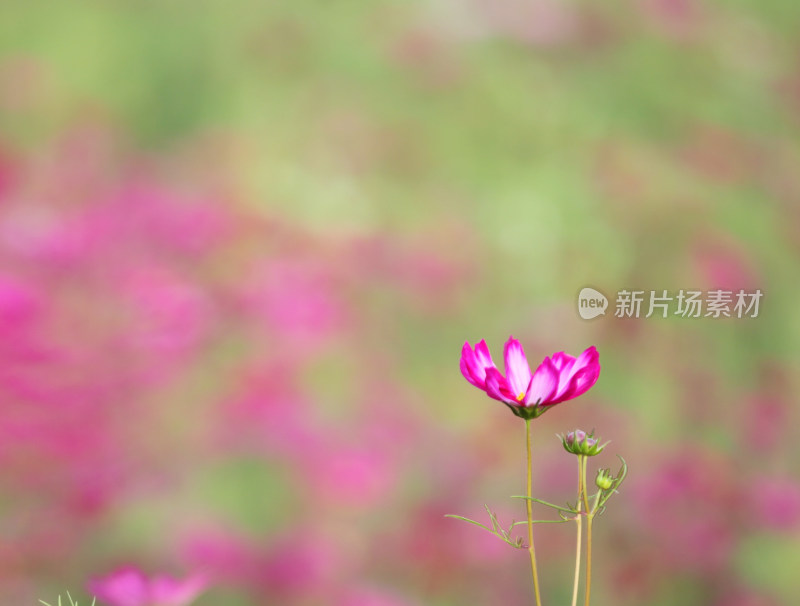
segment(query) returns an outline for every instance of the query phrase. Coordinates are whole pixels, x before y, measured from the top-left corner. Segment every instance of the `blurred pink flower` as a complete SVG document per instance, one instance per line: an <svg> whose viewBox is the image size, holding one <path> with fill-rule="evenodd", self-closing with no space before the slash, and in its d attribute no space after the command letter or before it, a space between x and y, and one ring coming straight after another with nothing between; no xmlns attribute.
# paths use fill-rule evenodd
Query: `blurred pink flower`
<svg viewBox="0 0 800 606"><path fill-rule="evenodd" d="M123 290L130 309L130 318L126 332L133 346L154 353L174 355L199 344L208 332L212 317L212 307L209 298L203 290L179 276L165 269L157 267L148 267L131 272L124 281Z"/></svg>
<svg viewBox="0 0 800 606"><path fill-rule="evenodd" d="M599 377L600 369L598 352L594 346L587 348L577 359L561 351L550 357L546 357L536 370L532 373L521 344L511 336L504 347L505 376L496 368L484 339L473 348L467 341L463 346L460 364L461 372L469 382L485 392L492 398L503 402L514 409L527 409L526 414L535 417L542 413L547 407L580 396L593 386Z"/></svg>
<svg viewBox="0 0 800 606"><path fill-rule="evenodd" d="M466 257L461 250L459 256L454 258L451 251L457 248L454 243L474 236L468 231L461 230L455 225L443 233L441 224L437 223L435 232L421 234L414 238L399 239L391 233L382 233L371 238L358 241L353 245L347 260L348 267L357 273L359 280L367 280L372 283L391 285L394 298L404 305L426 312L451 314L454 305L458 304L460 289L468 280L477 253L472 252Z"/></svg>
<svg viewBox="0 0 800 606"><path fill-rule="evenodd" d="M190 604L207 586L207 580L202 575L191 575L182 581L166 575L159 575L148 578L139 569L132 567L123 567L104 577L94 579L89 582L88 589L95 597L111 606L184 606Z"/></svg>
<svg viewBox="0 0 800 606"><path fill-rule="evenodd" d="M316 261L305 261L294 259L270 259L266 264L258 269L248 283L244 298L245 308L273 334L283 338L289 343L303 350L321 344L340 331L347 322L347 310L337 292L337 280L334 269Z"/></svg>
<svg viewBox="0 0 800 606"><path fill-rule="evenodd" d="M130 238L141 239L151 246L160 248L167 253L196 259L214 249L230 232L232 218L222 204L172 191L156 183L141 180L125 183L113 199L111 209L116 214L125 213L126 222L118 221L117 229L123 231Z"/></svg>
<svg viewBox="0 0 800 606"><path fill-rule="evenodd" d="M704 11L700 0L641 0L640 3L645 14L663 33L680 38L685 37L696 32L703 23L704 19Z"/></svg>
<svg viewBox="0 0 800 606"><path fill-rule="evenodd" d="M371 588L359 588L350 593L337 603L337 606L409 606L410 602L402 599L395 595L382 590Z"/></svg>
<svg viewBox="0 0 800 606"><path fill-rule="evenodd" d="M87 258L93 249L103 230L94 222L95 216L89 211L73 212L70 216L51 207L39 204L18 204L6 206L0 219L0 245L10 254L20 260L28 260L44 266L61 268Z"/></svg>
<svg viewBox="0 0 800 606"><path fill-rule="evenodd" d="M322 501L326 503L347 505L349 507L368 508L386 500L388 494L397 482L397 472L384 454L374 449L352 447L342 444L328 444L321 448L316 448L308 452L306 457L304 478L308 480L309 489L320 492Z"/></svg>
<svg viewBox="0 0 800 606"><path fill-rule="evenodd" d="M13 276L4 275L0 274L0 334L4 335L3 341L7 340L9 332L18 333L32 322L40 312L44 301L38 292L32 287Z"/></svg>
<svg viewBox="0 0 800 606"><path fill-rule="evenodd" d="M269 596L271 604L276 599L289 600L301 597L324 597L343 579L347 579L354 568L353 555L318 528L312 539L307 528L292 527L286 535L275 538L265 546L248 537L223 530L196 531L185 539L182 548L183 557L196 569L203 572L216 583L245 589L262 596Z"/></svg>
<svg viewBox="0 0 800 606"><path fill-rule="evenodd" d="M634 481L632 493L635 512L630 521L640 526L638 531L643 540L656 549L663 564L676 570L691 572L695 574L710 574L722 571L734 552L733 546L736 534L737 512L730 504L739 502L740 489L730 462L712 453L684 446L680 452L669 459L655 465L647 476Z"/></svg>
<svg viewBox="0 0 800 606"><path fill-rule="evenodd" d="M0 200L4 199L7 192L11 191L15 183L17 176L16 174L15 161L9 153L0 145Z"/></svg>
<svg viewBox="0 0 800 606"><path fill-rule="evenodd" d="M260 579L270 594L285 597L312 596L320 600L343 578L348 576L348 568L352 567L350 560L352 556L339 544L328 537L319 535L312 537L300 529L294 529L294 534L278 540L272 544L264 562Z"/></svg>
<svg viewBox="0 0 800 606"><path fill-rule="evenodd" d="M725 289L737 292L740 288L749 292L759 287L760 278L752 262L754 255L743 243L723 233L713 234L703 233L692 246L692 261L696 274L709 289Z"/></svg>
<svg viewBox="0 0 800 606"><path fill-rule="evenodd" d="M238 386L235 393L222 401L218 411L222 420L213 428L227 452L252 452L291 459L302 459L309 453L317 450L321 439L311 417L306 413L311 404L298 385L299 366L293 359L284 358L276 362L267 361L259 362L252 368L244 368L238 378Z"/></svg>
<svg viewBox="0 0 800 606"><path fill-rule="evenodd" d="M391 529L390 533L379 538L387 558L391 558L392 566L407 567L408 572L416 576L415 583L425 585L429 592L449 592L458 587L463 587L467 578L473 583L477 579L485 578L487 582L501 571L513 565L516 553L489 533L477 532L470 525L458 523L442 524L442 518L449 511L447 495L440 500L431 499L415 504L409 513L408 522L401 527ZM511 511L502 508L494 512L503 520L513 520ZM474 504L474 511L467 511L466 515L477 518L484 510L480 505ZM450 492L451 498L460 494Z"/></svg>
<svg viewBox="0 0 800 606"><path fill-rule="evenodd" d="M749 486L748 493L752 510L752 518L755 523L773 530L791 530L797 528L800 523L800 484L794 479L787 477L759 477L752 480Z"/></svg>
<svg viewBox="0 0 800 606"><path fill-rule="evenodd" d="M181 555L194 569L202 571L217 584L251 587L258 586L264 559L263 549L252 541L226 529L200 529L191 531L182 541Z"/></svg>
<svg viewBox="0 0 800 606"><path fill-rule="evenodd" d="M787 423L788 419L789 406L782 396L772 397L768 394L758 393L744 401L739 409L744 412L739 416L742 440L750 450L766 453L778 448L782 445L786 430L792 426Z"/></svg>
<svg viewBox="0 0 800 606"><path fill-rule="evenodd" d="M724 594L722 598L714 602L714 606L780 606L782 602L774 597L760 591L744 588L736 588L738 589L727 590Z"/></svg>
<svg viewBox="0 0 800 606"><path fill-rule="evenodd" d="M505 36L522 43L543 47L552 47L566 44L575 40L581 33L581 16L573 5L555 0L504 0L491 2L487 0L472 0L469 4L474 5L477 16L480 20L480 28L490 35Z"/></svg>
<svg viewBox="0 0 800 606"><path fill-rule="evenodd" d="M450 45L442 37L438 30L434 31L421 27L416 27L401 33L392 46L392 56L401 65L416 71L422 84L434 88L442 88L457 82L461 75L460 67Z"/></svg>

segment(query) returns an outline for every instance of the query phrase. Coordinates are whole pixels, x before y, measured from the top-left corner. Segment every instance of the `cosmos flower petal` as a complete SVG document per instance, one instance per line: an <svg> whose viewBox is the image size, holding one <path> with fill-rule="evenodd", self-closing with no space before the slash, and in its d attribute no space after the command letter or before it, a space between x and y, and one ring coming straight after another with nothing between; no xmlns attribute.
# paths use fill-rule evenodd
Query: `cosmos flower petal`
<svg viewBox="0 0 800 606"><path fill-rule="evenodd" d="M568 372L571 367L577 359L563 352L558 352L554 354L553 353L552 358L554 365L559 372L566 371Z"/></svg>
<svg viewBox="0 0 800 606"><path fill-rule="evenodd" d="M547 405L558 387L559 373L550 357L546 357L538 367L531 379L525 398L526 405L535 405L539 403Z"/></svg>
<svg viewBox="0 0 800 606"><path fill-rule="evenodd" d="M460 370L465 379L473 385L484 390L485 380L485 371L481 372L481 368L473 350L469 343L465 342L462 348L462 352L460 360Z"/></svg>
<svg viewBox="0 0 800 606"><path fill-rule="evenodd" d="M486 369L495 367L487 346L485 340L481 340L474 348L466 341L463 346L460 363L460 367L462 374L470 383L479 388L485 390Z"/></svg>
<svg viewBox="0 0 800 606"><path fill-rule="evenodd" d="M478 362L485 368L494 368L496 367L493 361L489 350L485 340L481 340L481 341L477 343L474 349Z"/></svg>
<svg viewBox="0 0 800 606"><path fill-rule="evenodd" d="M509 387L505 378L496 368L491 368L487 370L486 383L486 393L491 397L497 400L510 404L519 405Z"/></svg>
<svg viewBox="0 0 800 606"><path fill-rule="evenodd" d="M506 377L509 387L516 398L526 395L531 379L531 373L529 365L523 349L519 341L515 339L511 336L504 346L504 356Z"/></svg>
<svg viewBox="0 0 800 606"><path fill-rule="evenodd" d="M578 358L573 366L572 371L565 386L559 385L559 390L553 402L556 403L575 398L583 394L594 385L599 377L600 370L599 355L596 349L593 346L589 348Z"/></svg>

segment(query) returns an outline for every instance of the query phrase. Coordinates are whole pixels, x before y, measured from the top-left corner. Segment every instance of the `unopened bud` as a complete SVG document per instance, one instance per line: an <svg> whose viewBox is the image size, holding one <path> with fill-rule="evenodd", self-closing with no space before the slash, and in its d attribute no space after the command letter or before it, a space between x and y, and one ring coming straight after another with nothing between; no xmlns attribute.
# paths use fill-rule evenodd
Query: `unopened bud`
<svg viewBox="0 0 800 606"><path fill-rule="evenodd" d="M615 478L612 477L609 469L599 469L595 481L597 487L602 490L609 490L613 486Z"/></svg>
<svg viewBox="0 0 800 606"><path fill-rule="evenodd" d="M566 451L576 455L593 456L599 454L607 444L600 444L598 439L593 437L593 433L589 434L581 430L576 430L570 432L563 436L561 436L562 444Z"/></svg>

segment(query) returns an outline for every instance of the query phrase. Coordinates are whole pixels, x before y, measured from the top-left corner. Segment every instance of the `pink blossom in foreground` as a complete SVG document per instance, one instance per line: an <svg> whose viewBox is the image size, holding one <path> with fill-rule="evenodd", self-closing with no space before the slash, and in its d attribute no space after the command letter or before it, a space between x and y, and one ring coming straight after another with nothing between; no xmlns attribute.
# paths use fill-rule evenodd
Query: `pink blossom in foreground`
<svg viewBox="0 0 800 606"><path fill-rule="evenodd" d="M593 345L576 358L562 352L558 352L547 358L532 373L521 344L511 336L504 346L505 376L495 366L485 340L480 341L473 347L466 341L463 347L460 363L461 372L469 382L485 392L491 397L506 404L519 416L534 418L543 413L547 407L580 396L595 384L599 376L600 369L598 352Z"/></svg>
<svg viewBox="0 0 800 606"><path fill-rule="evenodd" d="M139 570L133 567L123 567L104 577L91 580L88 586L90 592L99 600L113 606L184 606L189 604L208 586L205 578L199 575L192 575L182 580L165 575L159 575L149 578Z"/></svg>

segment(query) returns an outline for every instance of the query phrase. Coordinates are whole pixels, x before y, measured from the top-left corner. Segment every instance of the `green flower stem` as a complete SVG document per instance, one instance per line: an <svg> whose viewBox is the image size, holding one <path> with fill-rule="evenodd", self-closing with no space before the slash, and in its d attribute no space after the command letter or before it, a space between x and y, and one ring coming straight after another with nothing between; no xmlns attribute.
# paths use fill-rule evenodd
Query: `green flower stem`
<svg viewBox="0 0 800 606"><path fill-rule="evenodd" d="M587 461L588 457L580 455L579 456L580 476L580 480L583 490L581 491L580 500L582 500L585 512L588 514L590 513L588 502L588 495L586 479L587 465Z"/></svg>
<svg viewBox="0 0 800 606"><path fill-rule="evenodd" d="M575 518L577 526L577 534L576 551L575 568L573 590L572 606L577 606L578 593L580 574L581 557L582 535L582 517L580 509L581 501L585 492L584 461L586 457L582 455L578 455L579 473L578 477L579 483L578 505L577 506L578 512Z"/></svg>
<svg viewBox="0 0 800 606"><path fill-rule="evenodd" d="M586 572L586 578L585 601L584 606L589 606L590 602L591 581L592 567L591 569L592 557L592 530L593 520L597 511L600 498L602 491L598 490L591 510L588 509L588 499L584 493L584 503L587 508L587 544L586 551L587 555ZM584 461L583 467L584 487L586 484L585 476L586 474L586 461Z"/></svg>
<svg viewBox="0 0 800 606"><path fill-rule="evenodd" d="M592 527L594 512L588 514L587 519L587 554L586 577L585 602L585 606L589 606L590 601L591 581L591 575L592 571L591 567L592 559Z"/></svg>
<svg viewBox="0 0 800 606"><path fill-rule="evenodd" d="M530 556L532 574L536 603L537 606L541 606L541 602L538 577L535 551L533 533L532 490L532 465L531 442L531 434L530 419L525 419L526 429L527 471L527 498L526 503L528 526L528 539L529 545L528 549Z"/></svg>

